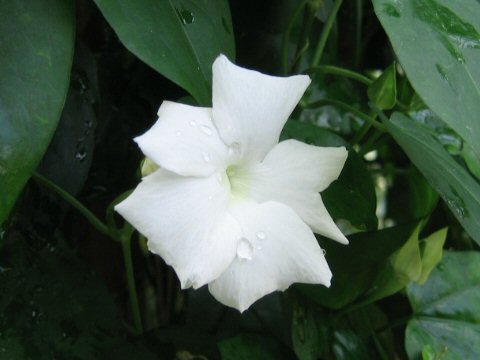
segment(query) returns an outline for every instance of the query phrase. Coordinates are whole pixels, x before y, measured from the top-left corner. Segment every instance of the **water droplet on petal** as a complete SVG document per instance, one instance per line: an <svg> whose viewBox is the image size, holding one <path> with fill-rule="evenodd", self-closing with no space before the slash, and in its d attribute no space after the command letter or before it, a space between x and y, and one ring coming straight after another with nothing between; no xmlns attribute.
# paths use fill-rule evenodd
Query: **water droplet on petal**
<svg viewBox="0 0 480 360"><path fill-rule="evenodd" d="M267 237L266 236L265 232L261 231L258 231L256 235L258 239L263 240Z"/></svg>
<svg viewBox="0 0 480 360"><path fill-rule="evenodd" d="M256 248L258 249L256 250L261 250L264 248L260 245L259 244Z"/></svg>
<svg viewBox="0 0 480 360"><path fill-rule="evenodd" d="M221 183L223 179L222 175L220 174L222 173L217 173L216 176L217 181Z"/></svg>
<svg viewBox="0 0 480 360"><path fill-rule="evenodd" d="M176 131L175 134L176 136L180 136L181 134L181 132L180 131Z"/></svg>
<svg viewBox="0 0 480 360"><path fill-rule="evenodd" d="M206 135L208 136L212 135L212 131L210 127L206 125L201 125L203 126L200 126L201 131Z"/></svg>
<svg viewBox="0 0 480 360"><path fill-rule="evenodd" d="M242 261L246 260L250 260L253 258L253 254L254 250L252 245L247 239L243 238L242 238L239 243L237 249L237 257Z"/></svg>
<svg viewBox="0 0 480 360"><path fill-rule="evenodd" d="M210 155L208 153L204 152L202 154L203 159L205 162L209 162L211 159Z"/></svg>
<svg viewBox="0 0 480 360"><path fill-rule="evenodd" d="M213 197L210 195L209 197L208 195L208 200L212 200Z"/></svg>
<svg viewBox="0 0 480 360"><path fill-rule="evenodd" d="M190 123L190 126L195 127L197 124L195 120L192 120L188 123Z"/></svg>
<svg viewBox="0 0 480 360"><path fill-rule="evenodd" d="M240 144L236 142L235 142L231 144L228 149L228 153L230 156L237 155L240 153Z"/></svg>

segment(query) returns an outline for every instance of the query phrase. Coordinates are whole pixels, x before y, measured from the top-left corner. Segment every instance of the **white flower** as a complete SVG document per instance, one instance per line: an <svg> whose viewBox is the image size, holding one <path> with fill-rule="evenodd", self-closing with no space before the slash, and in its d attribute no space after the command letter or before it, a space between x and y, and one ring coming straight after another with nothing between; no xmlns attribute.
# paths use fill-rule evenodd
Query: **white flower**
<svg viewBox="0 0 480 360"><path fill-rule="evenodd" d="M145 177L132 194L116 207L117 211L147 238L150 251L159 255L175 269L183 288L198 288L206 284L213 295L220 302L243 311L260 298L276 290L284 290L295 282L329 285L332 275L323 253L312 231L346 244L347 240L335 224L325 208L319 193L338 177L347 157L347 149L317 147L293 140L278 142L282 127L310 83L309 76L274 77L236 66L221 54L213 64L213 108L196 107L165 101L158 111L159 119L150 130L135 139L145 155L160 167Z"/></svg>

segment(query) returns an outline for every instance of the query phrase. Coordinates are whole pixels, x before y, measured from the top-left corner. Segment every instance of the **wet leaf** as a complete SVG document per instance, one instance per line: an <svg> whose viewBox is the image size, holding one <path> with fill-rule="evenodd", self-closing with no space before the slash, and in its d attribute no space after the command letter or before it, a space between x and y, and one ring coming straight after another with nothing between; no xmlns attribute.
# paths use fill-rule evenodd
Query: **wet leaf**
<svg viewBox="0 0 480 360"><path fill-rule="evenodd" d="M374 0L375 11L387 33L402 66L415 90L429 107L444 121L471 145L476 155L480 154L480 123L477 118L480 111L480 42L480 3L475 0L456 1L442 0Z"/></svg>
<svg viewBox="0 0 480 360"><path fill-rule="evenodd" d="M216 57L221 53L226 54L233 62L235 55L235 51L232 26L228 2L224 0L207 1L179 0L95 0L96 3L125 46L143 61L163 75L186 90L202 105L209 105L211 101L211 83L212 77L211 66Z"/></svg>

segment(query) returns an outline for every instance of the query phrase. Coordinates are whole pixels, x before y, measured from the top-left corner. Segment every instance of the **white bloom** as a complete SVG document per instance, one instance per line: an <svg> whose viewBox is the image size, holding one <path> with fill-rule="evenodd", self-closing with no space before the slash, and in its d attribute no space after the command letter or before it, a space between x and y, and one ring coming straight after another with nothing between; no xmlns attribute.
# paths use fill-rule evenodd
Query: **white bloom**
<svg viewBox="0 0 480 360"><path fill-rule="evenodd" d="M324 256L312 231L346 244L347 240L335 224L325 208L319 193L338 177L347 157L347 149L317 147L293 140L278 142L282 127L310 83L309 77L302 75L283 78L270 76L236 66L221 54L213 64L213 108L196 107L165 101L158 111L159 119L150 130L135 139L145 155L161 168L146 176L131 195L116 207L117 211L147 238L150 251L159 255L175 269L183 288L198 288L208 283L209 290L218 301L243 311L260 298L276 290L284 290L295 282L322 284L329 287L332 275Z"/></svg>

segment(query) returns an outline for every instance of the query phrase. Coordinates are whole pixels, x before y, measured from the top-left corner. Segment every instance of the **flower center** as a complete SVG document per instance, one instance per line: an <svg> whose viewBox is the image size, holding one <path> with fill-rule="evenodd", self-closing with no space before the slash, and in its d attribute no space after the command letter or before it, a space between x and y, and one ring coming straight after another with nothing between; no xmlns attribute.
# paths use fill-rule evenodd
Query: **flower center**
<svg viewBox="0 0 480 360"><path fill-rule="evenodd" d="M245 169L239 166L233 165L229 165L226 170L226 174L230 184L231 194L232 199L243 199L247 197L247 193L248 173L247 169Z"/></svg>

